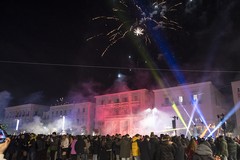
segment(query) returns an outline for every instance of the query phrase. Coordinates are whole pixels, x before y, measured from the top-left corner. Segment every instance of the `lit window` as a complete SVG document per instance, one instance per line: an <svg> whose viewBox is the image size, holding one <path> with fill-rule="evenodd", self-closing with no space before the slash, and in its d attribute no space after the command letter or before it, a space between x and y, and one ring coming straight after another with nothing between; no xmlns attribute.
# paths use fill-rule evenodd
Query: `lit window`
<svg viewBox="0 0 240 160"><path fill-rule="evenodd" d="M183 103L183 96L179 96L179 103Z"/></svg>
<svg viewBox="0 0 240 160"><path fill-rule="evenodd" d="M198 96L199 95L195 94L193 96L193 101L197 101L198 100Z"/></svg>

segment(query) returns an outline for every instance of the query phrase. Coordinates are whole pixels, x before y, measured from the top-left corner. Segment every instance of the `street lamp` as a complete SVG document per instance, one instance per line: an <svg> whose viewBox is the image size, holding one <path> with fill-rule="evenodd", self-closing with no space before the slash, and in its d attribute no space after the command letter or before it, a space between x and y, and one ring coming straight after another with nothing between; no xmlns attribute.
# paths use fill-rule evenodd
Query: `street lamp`
<svg viewBox="0 0 240 160"><path fill-rule="evenodd" d="M21 120L17 119L15 131L16 129L16 132L18 132L19 126L19 121Z"/></svg>
<svg viewBox="0 0 240 160"><path fill-rule="evenodd" d="M226 136L226 122L224 120L224 116L226 116L222 113L223 114L217 115L217 117L220 122L221 124L222 122L221 126L224 132L224 136Z"/></svg>
<svg viewBox="0 0 240 160"><path fill-rule="evenodd" d="M66 133L65 132L65 116L62 116L62 134Z"/></svg>
<svg viewBox="0 0 240 160"><path fill-rule="evenodd" d="M176 116L171 117L173 118L172 122L172 126L175 131L175 135L177 135L176 124L176 120L178 120L178 117Z"/></svg>

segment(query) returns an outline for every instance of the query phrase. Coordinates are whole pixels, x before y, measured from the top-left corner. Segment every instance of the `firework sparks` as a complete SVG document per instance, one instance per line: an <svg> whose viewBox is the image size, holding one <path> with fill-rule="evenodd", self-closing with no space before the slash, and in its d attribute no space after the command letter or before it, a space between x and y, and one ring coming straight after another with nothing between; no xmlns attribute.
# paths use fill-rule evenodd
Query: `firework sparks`
<svg viewBox="0 0 240 160"><path fill-rule="evenodd" d="M115 25L114 29L110 29L107 33L101 33L97 35L91 37L86 40L88 41L101 36L105 36L108 40L108 44L102 53L103 57L108 50L122 39L125 38L128 33L132 34L140 38L143 37L143 40L145 40L145 44L151 43L151 40L147 32L148 30L153 29L171 29L176 30L181 28L178 23L174 21L169 19L167 15L171 12L176 11L176 7L177 7L182 3L178 3L174 5L168 5L166 0L161 1L157 0L155 2L148 4L142 4L135 0L119 0L117 6L112 9L114 16L99 16L92 19L93 20L104 20L111 23L110 27L111 26ZM110 25L106 25L107 28ZM149 29L149 24L151 26Z"/></svg>
<svg viewBox="0 0 240 160"><path fill-rule="evenodd" d="M135 30L133 31L136 36L141 36L145 33L143 33L144 31L145 30L139 27L135 28L137 29L133 29Z"/></svg>

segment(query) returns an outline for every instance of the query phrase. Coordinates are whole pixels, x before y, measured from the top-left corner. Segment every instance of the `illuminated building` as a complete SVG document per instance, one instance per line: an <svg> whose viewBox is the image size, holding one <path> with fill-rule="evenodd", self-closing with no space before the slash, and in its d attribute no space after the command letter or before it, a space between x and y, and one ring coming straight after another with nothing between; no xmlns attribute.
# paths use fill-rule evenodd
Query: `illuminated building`
<svg viewBox="0 0 240 160"><path fill-rule="evenodd" d="M43 117L43 121L45 124L52 123L50 124L61 122L62 117L63 119L63 115L66 119L66 126L65 128L68 133L79 134L88 134L92 132L94 123L94 110L95 104L90 102L87 102L83 103L63 104L61 105L51 106L49 111L44 113L42 119ZM53 124L58 127L56 127L56 131L58 131L59 132L61 124Z"/></svg>
<svg viewBox="0 0 240 160"><path fill-rule="evenodd" d="M217 124L218 122L216 115L220 113L225 113L224 109L226 106L225 98L223 96L216 88L211 82L202 82L204 83L199 83L183 85L174 87L161 89L153 90L154 94L154 106L159 110L169 115L169 118L165 120L170 123L173 116L183 117L182 118L188 127L188 123L193 131L194 126L197 127L198 133L200 132L210 124L213 126ZM177 120L177 127L182 128L186 128L180 120ZM179 111L179 115L175 112L172 106L173 102L175 104L178 111ZM194 111L194 106L196 108ZM203 123L206 122L206 124ZM190 120L190 125L189 123Z"/></svg>
<svg viewBox="0 0 240 160"><path fill-rule="evenodd" d="M153 93L145 89L141 89L137 90L130 91L111 94L107 94L99 96L95 96L96 100L96 108L95 125L95 129L101 134L114 134L118 133L123 134L132 134L141 132L141 128L136 124L142 120L144 115L140 115L143 111L151 107L152 107L153 97Z"/></svg>
<svg viewBox="0 0 240 160"><path fill-rule="evenodd" d="M233 96L234 105L237 105L240 101L240 81L236 81L231 83L232 88L232 92ZM240 110L238 109L235 114L236 116L236 125L239 132L240 130Z"/></svg>
<svg viewBox="0 0 240 160"><path fill-rule="evenodd" d="M25 105L21 105L9 107L5 108L5 116L4 120L6 124L8 129L10 133L14 132L16 125L18 119L19 121L19 127L21 128L22 125L33 121L34 120L34 116L37 116L42 117L43 113L44 112L49 110L49 106L46 106L34 104L23 104Z"/></svg>
<svg viewBox="0 0 240 160"><path fill-rule="evenodd" d="M94 132L101 134L116 134L116 133L133 135L137 133L142 134L150 134L150 132L154 132L159 135L161 133L169 133L173 132L173 128L177 130L177 133L183 133L188 131L199 136L211 123L212 130L218 122L217 115L223 113L226 115L226 111L224 109L226 106L225 99L222 95L211 82L202 82L204 83L189 84L167 88L157 89L151 91L146 89L142 89L95 96L95 102L90 102L66 104L61 104L49 107L30 104L5 108L5 121L12 131L16 127L16 119L20 119L19 130L22 128L22 124L34 121L34 116L38 116L41 118L42 128L48 128L48 134L55 130L59 133L63 131L73 134L90 134ZM233 82L232 84L234 93L236 93L234 96L235 104L240 100L235 98L240 98L240 86L240 81L237 83ZM174 122L173 121L173 117L177 117Z"/></svg>

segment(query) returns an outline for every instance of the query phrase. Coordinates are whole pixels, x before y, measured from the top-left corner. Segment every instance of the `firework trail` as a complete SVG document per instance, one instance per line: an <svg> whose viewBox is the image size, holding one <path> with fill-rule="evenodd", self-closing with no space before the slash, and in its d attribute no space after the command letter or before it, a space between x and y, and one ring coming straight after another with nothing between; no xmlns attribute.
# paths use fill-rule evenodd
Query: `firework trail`
<svg viewBox="0 0 240 160"><path fill-rule="evenodd" d="M101 33L93 36L87 39L87 41L91 40L98 37L103 36L107 38L108 42L107 46L102 53L101 56L104 56L108 50L122 39L124 39L129 32L135 36L143 39L146 45L151 43L151 40L147 32L149 24L151 24L152 28L156 30L159 29L169 29L176 30L181 28L178 23L174 21L169 19L168 15L177 10L175 9L182 3L178 3L173 5L168 5L167 1L165 0L151 2L148 4L143 4L135 0L119 0L117 6L112 9L114 16L99 16L92 19L93 21L102 20L108 21L110 23L116 26L112 29L111 29L106 33Z"/></svg>

